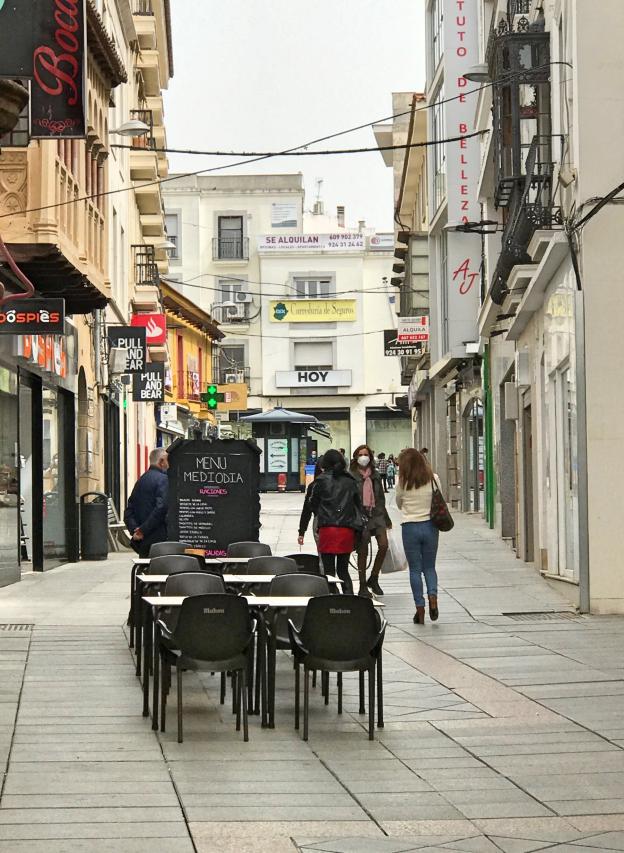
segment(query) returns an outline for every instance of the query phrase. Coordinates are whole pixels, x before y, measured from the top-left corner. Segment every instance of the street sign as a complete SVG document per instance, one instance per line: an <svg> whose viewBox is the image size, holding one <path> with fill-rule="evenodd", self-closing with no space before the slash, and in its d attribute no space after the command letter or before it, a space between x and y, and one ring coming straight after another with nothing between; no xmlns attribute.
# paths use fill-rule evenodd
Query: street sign
<svg viewBox="0 0 624 853"><path fill-rule="evenodd" d="M58 298L45 299L28 297L29 298L10 299L0 305L0 334L11 334L15 335L28 334L64 334L65 304L64 299Z"/></svg>
<svg viewBox="0 0 624 853"><path fill-rule="evenodd" d="M419 316L417 317L398 318L397 340L402 344L406 344L429 341L429 316Z"/></svg>
<svg viewBox="0 0 624 853"><path fill-rule="evenodd" d="M146 366L144 370L133 374L133 401L138 402L164 402L164 390L165 368L164 364L160 363L153 363Z"/></svg>
<svg viewBox="0 0 624 853"><path fill-rule="evenodd" d="M388 330L384 330L384 356L388 357L415 356L421 355L427 349L427 342L407 343L402 343L398 340L396 328Z"/></svg>

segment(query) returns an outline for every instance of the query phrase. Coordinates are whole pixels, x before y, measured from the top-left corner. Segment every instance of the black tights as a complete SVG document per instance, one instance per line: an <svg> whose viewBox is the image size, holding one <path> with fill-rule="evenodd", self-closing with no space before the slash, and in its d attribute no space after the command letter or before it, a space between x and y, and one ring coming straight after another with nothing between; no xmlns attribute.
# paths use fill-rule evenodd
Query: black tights
<svg viewBox="0 0 624 853"><path fill-rule="evenodd" d="M349 575L349 561L350 553L340 554L333 554L323 553L321 556L325 573L329 575L337 575L339 579L343 582L343 592L346 594L353 594L353 587L351 579Z"/></svg>

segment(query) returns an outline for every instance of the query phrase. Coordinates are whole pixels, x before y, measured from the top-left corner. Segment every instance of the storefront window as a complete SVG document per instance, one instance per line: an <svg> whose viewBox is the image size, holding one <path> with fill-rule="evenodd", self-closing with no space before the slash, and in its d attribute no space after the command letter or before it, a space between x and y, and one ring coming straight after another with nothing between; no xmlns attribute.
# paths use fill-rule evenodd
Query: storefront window
<svg viewBox="0 0 624 853"><path fill-rule="evenodd" d="M555 573L573 580L578 579L578 474L577 401L574 365L576 360L575 345L575 310L572 283L566 280L552 292L547 302L544 332L545 357L544 362L545 396L548 410L555 415L549 419L548 452L548 499L550 504L548 537L549 547L549 569Z"/></svg>
<svg viewBox="0 0 624 853"><path fill-rule="evenodd" d="M18 536L19 520L19 485L17 461L18 439L18 420L17 381L16 374L0 366L0 586L19 580L19 540Z"/></svg>
<svg viewBox="0 0 624 853"><path fill-rule="evenodd" d="M64 427L63 407L56 389L44 388L42 393L43 417L43 543L44 564L46 568L67 559L65 488Z"/></svg>
<svg viewBox="0 0 624 853"><path fill-rule="evenodd" d="M399 418L367 418L366 427L367 443L377 456L381 451L387 455L392 454L396 457L404 448L411 447L413 443L411 419L407 417Z"/></svg>

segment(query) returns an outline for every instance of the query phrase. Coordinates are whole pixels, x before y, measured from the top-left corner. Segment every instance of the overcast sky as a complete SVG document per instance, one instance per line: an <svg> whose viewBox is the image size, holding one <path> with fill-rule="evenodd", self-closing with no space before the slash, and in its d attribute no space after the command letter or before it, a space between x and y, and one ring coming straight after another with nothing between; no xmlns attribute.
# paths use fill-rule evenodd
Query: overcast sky
<svg viewBox="0 0 624 853"><path fill-rule="evenodd" d="M175 75L165 96L168 147L225 150L282 150L324 135L391 115L391 91L421 91L424 84L424 0L227 0L171 0ZM303 158L283 157L236 169L237 173L304 172L307 210L316 198L316 180L323 178L322 195L328 213L344 203L348 225L362 219L379 230L392 230L392 170L384 166L380 152L334 157ZM223 159L170 154L170 171L191 171L229 162ZM366 129L334 139L323 147L359 147L375 145L372 130Z"/></svg>

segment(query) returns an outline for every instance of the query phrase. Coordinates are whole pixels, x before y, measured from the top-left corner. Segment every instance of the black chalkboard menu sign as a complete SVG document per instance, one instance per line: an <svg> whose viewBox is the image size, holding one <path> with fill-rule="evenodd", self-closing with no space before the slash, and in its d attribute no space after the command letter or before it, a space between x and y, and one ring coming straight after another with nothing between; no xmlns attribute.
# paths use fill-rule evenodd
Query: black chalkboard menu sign
<svg viewBox="0 0 624 853"><path fill-rule="evenodd" d="M169 446L169 492L168 535L171 540L188 542L192 547L205 549L206 555L214 557L225 556L229 544L238 541L258 541L260 525L259 468L260 451L254 441L233 439L193 440L180 439Z"/></svg>

